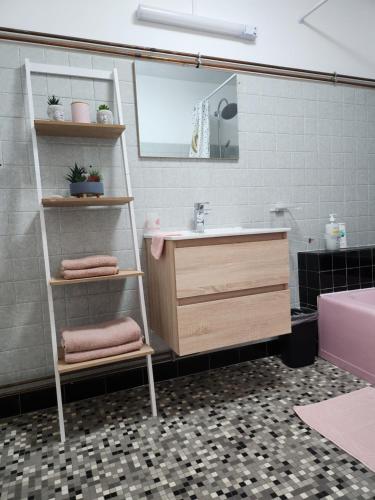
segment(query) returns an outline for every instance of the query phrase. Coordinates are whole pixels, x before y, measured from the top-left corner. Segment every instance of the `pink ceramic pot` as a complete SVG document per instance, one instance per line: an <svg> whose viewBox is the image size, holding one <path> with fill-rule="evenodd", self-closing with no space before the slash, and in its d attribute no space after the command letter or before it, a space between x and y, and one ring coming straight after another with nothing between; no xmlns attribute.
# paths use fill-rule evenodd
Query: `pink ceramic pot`
<svg viewBox="0 0 375 500"><path fill-rule="evenodd" d="M71 108L72 120L73 122L86 123L90 123L90 113L89 104L85 102L76 101L71 103Z"/></svg>

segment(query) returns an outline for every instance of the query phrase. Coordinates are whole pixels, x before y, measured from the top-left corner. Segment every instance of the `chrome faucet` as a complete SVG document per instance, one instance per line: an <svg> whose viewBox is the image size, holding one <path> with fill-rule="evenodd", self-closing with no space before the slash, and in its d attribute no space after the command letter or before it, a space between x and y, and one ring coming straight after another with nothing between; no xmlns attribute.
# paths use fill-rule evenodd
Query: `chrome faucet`
<svg viewBox="0 0 375 500"><path fill-rule="evenodd" d="M209 206L209 202L197 202L195 203L194 204L194 212L193 229L194 231L199 233L203 233L205 228L205 215L208 214L209 210L207 207L208 204Z"/></svg>

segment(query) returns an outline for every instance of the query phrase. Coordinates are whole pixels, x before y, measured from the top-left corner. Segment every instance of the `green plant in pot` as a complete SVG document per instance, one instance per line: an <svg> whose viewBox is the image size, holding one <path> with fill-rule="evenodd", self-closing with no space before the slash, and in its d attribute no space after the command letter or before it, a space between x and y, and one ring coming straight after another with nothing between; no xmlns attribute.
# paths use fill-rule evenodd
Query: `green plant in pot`
<svg viewBox="0 0 375 500"><path fill-rule="evenodd" d="M54 95L50 96L47 101L48 105L47 112L48 117L50 120L59 121L64 121L64 110L63 106L60 102L60 99Z"/></svg>
<svg viewBox="0 0 375 500"><path fill-rule="evenodd" d="M113 115L108 105L104 104L100 104L98 108L97 113L97 123L104 124L113 124Z"/></svg>
<svg viewBox="0 0 375 500"><path fill-rule="evenodd" d="M94 169L91 165L89 168L89 173L84 167L80 167L75 162L75 166L70 168L69 172L65 178L70 184L70 195L78 197L94 196L98 197L104 194L104 188L101 175L98 169Z"/></svg>

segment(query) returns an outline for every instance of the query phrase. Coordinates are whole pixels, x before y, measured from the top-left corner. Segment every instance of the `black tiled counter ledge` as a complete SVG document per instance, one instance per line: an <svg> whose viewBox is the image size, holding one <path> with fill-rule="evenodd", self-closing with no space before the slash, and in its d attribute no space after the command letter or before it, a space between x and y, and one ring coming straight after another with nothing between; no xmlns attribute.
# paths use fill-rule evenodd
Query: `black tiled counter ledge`
<svg viewBox="0 0 375 500"><path fill-rule="evenodd" d="M325 250L302 252L298 252L298 268L300 303L301 307L311 307L316 309L317 305L317 298L320 294L341 291L373 287L375 278L375 246L365 246L361 247L353 247L332 251Z"/></svg>

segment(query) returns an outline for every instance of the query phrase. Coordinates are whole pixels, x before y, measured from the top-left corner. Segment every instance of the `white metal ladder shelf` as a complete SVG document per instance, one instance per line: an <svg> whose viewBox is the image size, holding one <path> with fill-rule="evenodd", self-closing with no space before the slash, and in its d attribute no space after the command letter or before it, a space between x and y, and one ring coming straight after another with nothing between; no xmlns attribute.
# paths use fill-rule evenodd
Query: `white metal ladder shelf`
<svg viewBox="0 0 375 500"><path fill-rule="evenodd" d="M49 258L41 179L37 135L34 118L34 109L31 74L36 73L49 74L111 81L114 86L114 95L119 125L123 125L123 120L120 91L117 69L115 68L111 71L107 71L34 63L25 58L25 67L29 114L35 173L41 228L44 263L47 286L47 292L55 379L56 387L59 424L61 442L65 442L65 431L61 391L60 372L59 367L54 306L52 290L53 281L51 276ZM134 273L137 277L140 304L145 340L147 345L142 352L135 354L133 358L145 356L147 360L147 364L150 398L151 407L153 416L157 415L152 363L152 349L147 347L150 343L145 303L143 281L140 258L132 193L125 135L124 131L120 134L124 180L127 193L132 237L135 262L136 266ZM102 359L98 365L104 364ZM132 358L129 352L129 356L124 358ZM107 361L114 362L118 359L111 361Z"/></svg>

